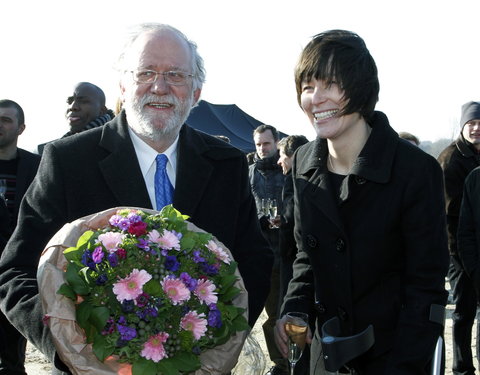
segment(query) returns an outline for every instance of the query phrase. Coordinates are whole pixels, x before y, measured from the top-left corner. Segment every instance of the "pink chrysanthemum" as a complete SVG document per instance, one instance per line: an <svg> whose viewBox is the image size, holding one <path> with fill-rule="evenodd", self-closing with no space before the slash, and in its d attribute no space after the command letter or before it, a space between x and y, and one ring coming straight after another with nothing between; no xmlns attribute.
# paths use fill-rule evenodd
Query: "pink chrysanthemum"
<svg viewBox="0 0 480 375"><path fill-rule="evenodd" d="M211 240L206 244L207 248L215 254L217 258L227 264L230 264L231 261L229 256L215 241Z"/></svg>
<svg viewBox="0 0 480 375"><path fill-rule="evenodd" d="M165 349L163 345L167 340L169 336L169 334L165 332L161 332L157 334L150 337L146 343L145 343L141 352L141 356L147 359L152 360L155 362L158 362L164 358L168 358Z"/></svg>
<svg viewBox="0 0 480 375"><path fill-rule="evenodd" d="M195 311L190 311L182 318L180 324L182 329L191 331L193 334L195 339L198 340L204 335L207 330L207 320L203 318L206 316L203 313L199 314Z"/></svg>
<svg viewBox="0 0 480 375"><path fill-rule="evenodd" d="M122 302L124 300L133 300L143 293L142 289L144 284L148 282L152 277L149 273L144 270L133 269L133 271L125 278L120 280L116 283L113 284L113 291L116 296L118 301Z"/></svg>
<svg viewBox="0 0 480 375"><path fill-rule="evenodd" d="M200 279L194 291L194 293L200 301L201 303L205 303L207 305L212 304L212 303L216 304L218 299L217 293L213 291L217 288L210 280L204 279Z"/></svg>
<svg viewBox="0 0 480 375"><path fill-rule="evenodd" d="M178 236L172 231L165 230L161 236L157 230L152 230L148 235L149 240L153 242L158 243L162 249L170 250L171 249L180 250L180 241Z"/></svg>
<svg viewBox="0 0 480 375"><path fill-rule="evenodd" d="M182 280L174 278L170 278L166 276L161 283L162 287L168 298L172 301L173 305L181 304L181 303L190 299L190 291L183 282Z"/></svg>
<svg viewBox="0 0 480 375"><path fill-rule="evenodd" d="M107 232L98 236L98 239L103 245L110 253L114 252L116 249L122 242L125 236L124 234L116 232Z"/></svg>

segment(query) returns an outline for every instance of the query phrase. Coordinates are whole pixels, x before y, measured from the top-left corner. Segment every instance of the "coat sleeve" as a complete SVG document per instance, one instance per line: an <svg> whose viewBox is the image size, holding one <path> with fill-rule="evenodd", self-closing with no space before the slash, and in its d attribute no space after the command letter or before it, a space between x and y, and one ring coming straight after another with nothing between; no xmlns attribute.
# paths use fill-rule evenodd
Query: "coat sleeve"
<svg viewBox="0 0 480 375"><path fill-rule="evenodd" d="M445 289L445 278L449 262L447 243L444 203L442 170L437 163L428 158L418 162L420 165L412 169L407 182L402 205L403 209L400 221L404 251L403 292L403 303L399 314L397 328L387 367L386 373L391 374L405 375L413 373L423 373L427 362L432 358L437 339L443 332L443 325L430 320L430 312L432 305L445 306L448 294Z"/></svg>
<svg viewBox="0 0 480 375"><path fill-rule="evenodd" d="M21 204L18 224L0 259L0 308L15 327L53 363L55 358L55 350L48 327L42 321L43 315L36 278L38 262L42 251L49 240L66 221L64 217L63 196L62 180L56 167L59 163L51 152L51 149L47 148L38 173L31 185Z"/></svg>
<svg viewBox="0 0 480 375"><path fill-rule="evenodd" d="M479 245L477 241L476 231L479 225L475 218L474 210L476 210L475 202L479 201L474 198L478 193L478 186L477 182L480 170L476 170L478 171L470 173L465 182L463 198L460 213L457 237L457 250L463 266L470 278L475 279L474 275L478 273L478 259Z"/></svg>
<svg viewBox="0 0 480 375"><path fill-rule="evenodd" d="M295 311L305 312L313 317L313 308L315 300L314 293L314 284L313 269L308 254L303 250L302 235L302 231L300 213L298 209L300 203L301 195L297 193L297 187L293 179L295 175L297 161L296 156L294 156L290 182L285 184L293 202L291 205L293 212L289 213L293 216L294 225L292 229L294 234L293 240L296 247L298 248L293 266L293 276L288 285L288 289L281 308L281 316L288 312Z"/></svg>
<svg viewBox="0 0 480 375"><path fill-rule="evenodd" d="M248 170L246 166L246 158L242 158L242 165L240 169L246 173L242 179L245 183L241 190L241 201L235 241L235 258L249 295L249 323L252 328L262 311L268 294L270 290L270 280L273 262L273 254L268 243L262 234L257 216L257 211L254 199L248 179Z"/></svg>

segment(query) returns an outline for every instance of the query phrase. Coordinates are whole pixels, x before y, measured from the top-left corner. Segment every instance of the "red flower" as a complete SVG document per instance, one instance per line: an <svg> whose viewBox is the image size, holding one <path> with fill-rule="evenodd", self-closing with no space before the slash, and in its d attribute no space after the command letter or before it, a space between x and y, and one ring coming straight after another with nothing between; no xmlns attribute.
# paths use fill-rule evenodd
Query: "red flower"
<svg viewBox="0 0 480 375"><path fill-rule="evenodd" d="M121 259L125 259L126 258L126 254L127 254L125 249L121 248L118 248L116 252L117 256Z"/></svg>
<svg viewBox="0 0 480 375"><path fill-rule="evenodd" d="M142 221L138 221L140 222L133 223L129 226L128 231L131 234L137 236L141 236L145 234L146 234L147 223L146 223Z"/></svg>

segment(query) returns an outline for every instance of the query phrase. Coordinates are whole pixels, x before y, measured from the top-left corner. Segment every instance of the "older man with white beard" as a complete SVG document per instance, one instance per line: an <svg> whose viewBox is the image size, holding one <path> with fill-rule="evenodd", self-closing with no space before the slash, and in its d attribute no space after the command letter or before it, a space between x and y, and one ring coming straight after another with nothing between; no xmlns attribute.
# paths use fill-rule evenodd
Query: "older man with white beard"
<svg viewBox="0 0 480 375"><path fill-rule="evenodd" d="M121 73L120 87L124 110L113 120L102 127L51 143L45 149L39 171L23 202L17 227L0 260L0 307L18 330L53 362L55 374L69 373L56 354L49 330L42 322L42 312L36 277L36 269L40 255L49 239L66 223L87 215L113 207L128 206L162 209L155 196L155 161L158 154L163 154L167 160L167 173L173 192L171 199L174 206L200 228L212 233L229 248L237 261L249 295L249 324L253 326L262 309L268 292L272 260L271 250L261 234L256 215L255 203L249 187L247 162L243 153L224 142L188 127L184 122L199 99L205 75L202 59L197 52L196 45L171 26L159 24L142 24L132 31L118 62Z"/></svg>

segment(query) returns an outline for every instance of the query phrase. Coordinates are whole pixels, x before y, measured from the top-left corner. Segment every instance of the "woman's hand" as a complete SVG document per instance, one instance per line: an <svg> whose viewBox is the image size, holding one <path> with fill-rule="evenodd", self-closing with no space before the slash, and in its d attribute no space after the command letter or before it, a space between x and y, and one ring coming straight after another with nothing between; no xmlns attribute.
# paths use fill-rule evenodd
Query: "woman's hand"
<svg viewBox="0 0 480 375"><path fill-rule="evenodd" d="M288 358L288 336L285 329L285 326L287 319L285 314L281 319L277 320L274 331L274 336L277 347L284 358ZM307 344L311 344L312 340L312 334L310 328L308 327L306 342Z"/></svg>

